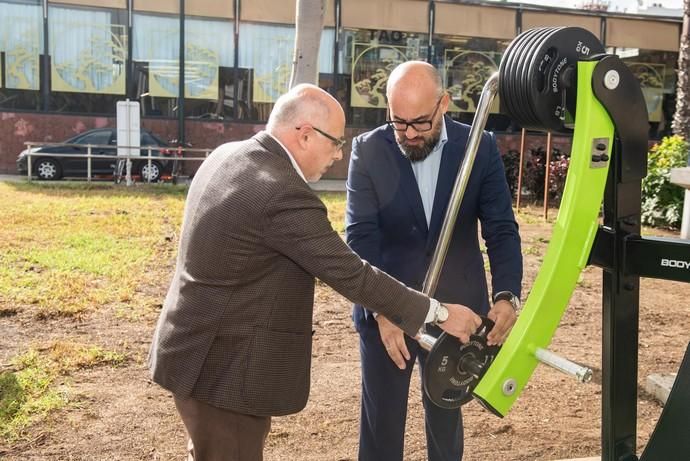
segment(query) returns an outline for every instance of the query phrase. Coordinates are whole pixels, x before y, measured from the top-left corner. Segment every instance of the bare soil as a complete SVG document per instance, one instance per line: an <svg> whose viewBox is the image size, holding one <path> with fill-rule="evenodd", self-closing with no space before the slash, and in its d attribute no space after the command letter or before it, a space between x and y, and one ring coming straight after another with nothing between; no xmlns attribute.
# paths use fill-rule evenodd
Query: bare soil
<svg viewBox="0 0 690 461"><path fill-rule="evenodd" d="M67 337L124 353L129 357L124 366L82 370L65 378L63 384L70 405L28 428L21 442L0 447L2 460L184 460L185 432L168 393L150 381L144 362L158 312L152 312L140 323L118 318L109 306L103 306L81 320L36 320L31 311L21 309L0 318L0 365L33 345ZM540 365L510 413L502 419L492 415L474 402L463 407L466 440L465 461L505 460L552 460L600 455L602 338L601 269L587 267L550 346L553 351L596 370L593 381L587 385ZM274 418L266 449L266 461L301 460L343 461L356 459L359 412L360 380L358 338L350 319L350 303L328 287L318 284L314 318L314 330L311 398L305 410L293 416ZM639 351L629 351L639 355L638 452L643 450L661 412L661 405L640 388L649 374L676 372L690 338L689 285L667 281L643 280L641 290ZM552 227L533 210L519 215L525 260L525 294L537 274ZM425 445L418 375L411 390L406 440L406 461L425 460ZM162 300L168 284L142 288L158 292ZM169 274L160 274L162 280L169 280ZM655 235L672 235L658 230ZM172 270L172 256L167 270Z"/></svg>

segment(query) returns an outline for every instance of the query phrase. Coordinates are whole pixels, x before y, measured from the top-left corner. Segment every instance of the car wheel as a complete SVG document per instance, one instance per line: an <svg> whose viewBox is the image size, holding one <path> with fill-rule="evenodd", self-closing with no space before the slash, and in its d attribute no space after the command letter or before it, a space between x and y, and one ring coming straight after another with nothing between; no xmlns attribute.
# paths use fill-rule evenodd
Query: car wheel
<svg viewBox="0 0 690 461"><path fill-rule="evenodd" d="M150 165L147 161L141 163L139 169L139 174L143 182L158 182L161 177L162 167L158 162L152 161Z"/></svg>
<svg viewBox="0 0 690 461"><path fill-rule="evenodd" d="M35 167L36 174L40 180L56 180L60 178L62 174L60 166L55 160L46 158L41 158L36 162Z"/></svg>

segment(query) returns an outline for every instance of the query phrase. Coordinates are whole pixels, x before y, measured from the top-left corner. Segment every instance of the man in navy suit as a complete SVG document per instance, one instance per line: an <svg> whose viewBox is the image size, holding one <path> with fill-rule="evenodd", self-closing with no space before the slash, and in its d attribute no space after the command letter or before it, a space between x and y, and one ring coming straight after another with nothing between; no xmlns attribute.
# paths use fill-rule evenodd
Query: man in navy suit
<svg viewBox="0 0 690 461"><path fill-rule="evenodd" d="M387 88L389 123L357 137L353 143L347 183L347 242L361 257L412 287L421 288L436 246L451 193L465 150L470 127L445 117L450 97L443 90L440 76L432 65L418 61L409 61L397 67L390 75ZM522 281L522 261L518 228L512 209L512 202L502 163L493 134L484 132L464 196L435 295L439 300L462 304L494 321L495 325L488 337L489 344L502 344L515 321ZM354 305L353 319L359 333L362 370L362 390L359 461L402 461L409 386L413 363L418 358L422 371L427 352L382 315L375 315L364 306ZM463 434L461 411L438 408L423 394L428 457L432 461L459 461L463 452ZM491 269L492 295L490 300L478 235L479 222ZM436 327L428 326L427 330L436 336L441 333Z"/></svg>

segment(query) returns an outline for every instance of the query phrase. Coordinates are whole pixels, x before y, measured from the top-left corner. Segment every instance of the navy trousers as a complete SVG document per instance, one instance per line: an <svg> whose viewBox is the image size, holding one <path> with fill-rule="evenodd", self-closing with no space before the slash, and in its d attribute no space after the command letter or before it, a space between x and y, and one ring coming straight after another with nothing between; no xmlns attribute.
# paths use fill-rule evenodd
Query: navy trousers
<svg viewBox="0 0 690 461"><path fill-rule="evenodd" d="M411 355L405 370L400 370L389 357L381 340L376 321L372 317L360 329L360 348L362 372L362 393L360 426L359 461L403 461L405 428L410 381L415 358L419 359L420 372L422 373L427 352L420 347L416 340L405 336L406 343ZM428 461L461 461L463 452L463 436L462 417L459 409L451 410L443 409L435 405L427 398L422 389L428 457Z"/></svg>

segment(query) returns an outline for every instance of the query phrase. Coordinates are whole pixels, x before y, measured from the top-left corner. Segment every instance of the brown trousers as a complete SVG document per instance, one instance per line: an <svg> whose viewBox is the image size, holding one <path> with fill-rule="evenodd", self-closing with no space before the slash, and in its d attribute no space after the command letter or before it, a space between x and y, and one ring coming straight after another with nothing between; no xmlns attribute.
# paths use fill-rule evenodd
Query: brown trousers
<svg viewBox="0 0 690 461"><path fill-rule="evenodd" d="M271 418L242 414L212 406L191 398L181 399L175 397L175 404L189 435L188 454L188 461L262 461L264 444L271 425Z"/></svg>

